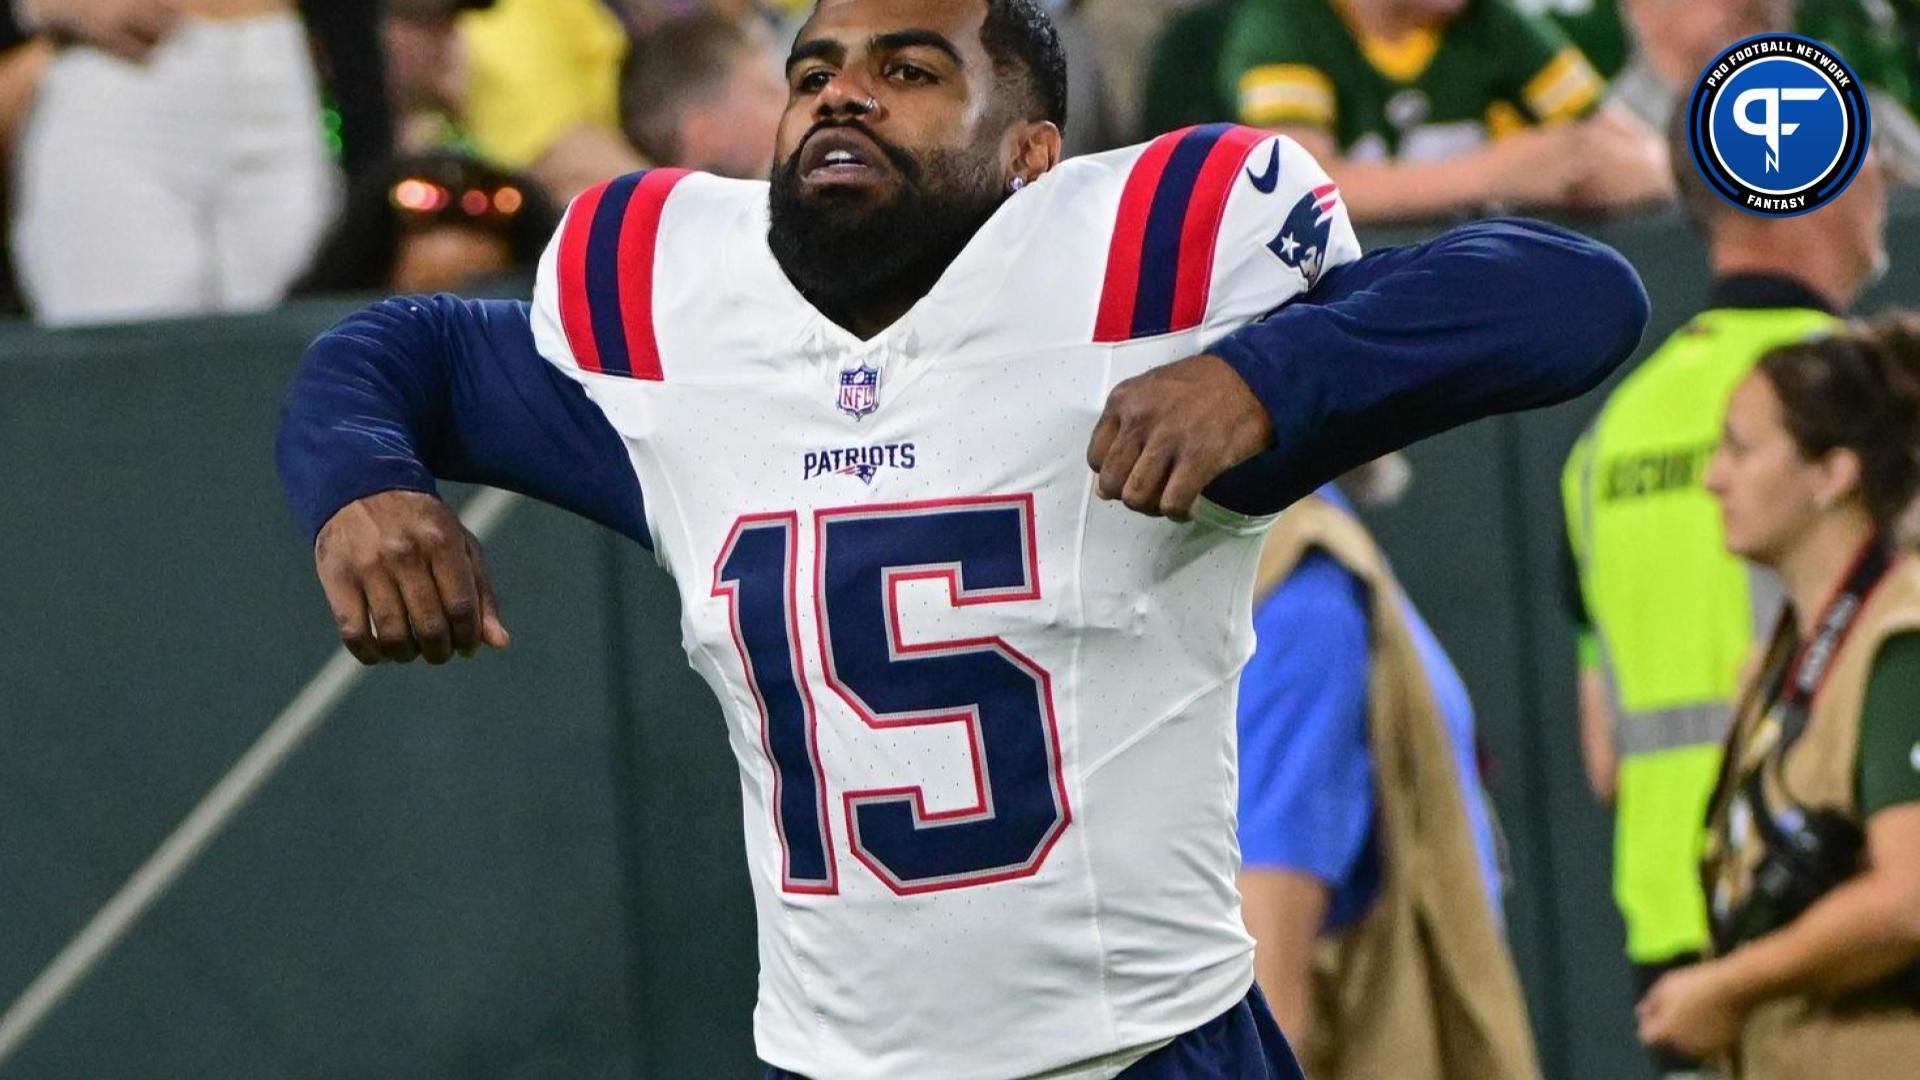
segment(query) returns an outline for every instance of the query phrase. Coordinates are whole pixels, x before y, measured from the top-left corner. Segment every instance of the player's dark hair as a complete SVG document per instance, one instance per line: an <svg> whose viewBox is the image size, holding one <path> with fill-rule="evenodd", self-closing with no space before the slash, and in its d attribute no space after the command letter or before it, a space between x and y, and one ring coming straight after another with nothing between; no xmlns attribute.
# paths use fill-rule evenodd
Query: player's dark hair
<svg viewBox="0 0 1920 1080"><path fill-rule="evenodd" d="M1733 208L1712 190L1696 165L1690 145L1687 118L1689 95L1682 93L1674 103L1667 131L1667 149L1671 174L1682 209L1697 231L1704 237L1711 237L1714 222Z"/></svg>
<svg viewBox="0 0 1920 1080"><path fill-rule="evenodd" d="M1066 54L1054 24L1036 0L988 0L988 13L981 31L982 42L1000 75L1017 78L1027 99L1026 119L1048 120L1064 131L1068 113L1068 79Z"/></svg>
<svg viewBox="0 0 1920 1080"><path fill-rule="evenodd" d="M1772 386L1781 403L1784 425L1805 457L1813 459L1840 448L1853 451L1861 461L1860 489L1869 514L1883 529L1895 524L1920 490L1920 316L1894 313L1845 332L1778 347L1763 355L1757 370Z"/></svg>

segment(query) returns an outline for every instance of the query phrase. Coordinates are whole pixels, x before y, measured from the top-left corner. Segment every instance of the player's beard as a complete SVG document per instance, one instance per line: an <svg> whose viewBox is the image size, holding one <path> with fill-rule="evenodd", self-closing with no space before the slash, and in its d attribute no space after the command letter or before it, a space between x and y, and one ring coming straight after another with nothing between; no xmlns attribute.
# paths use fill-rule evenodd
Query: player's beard
<svg viewBox="0 0 1920 1080"><path fill-rule="evenodd" d="M918 158L877 139L860 127L885 154L900 178L894 195L879 203L852 191L802 194L798 151L774 167L771 178L769 245L778 263L800 291L825 314L844 324L850 314L906 308L925 294L1006 197L996 182L991 158L975 152L934 150Z"/></svg>

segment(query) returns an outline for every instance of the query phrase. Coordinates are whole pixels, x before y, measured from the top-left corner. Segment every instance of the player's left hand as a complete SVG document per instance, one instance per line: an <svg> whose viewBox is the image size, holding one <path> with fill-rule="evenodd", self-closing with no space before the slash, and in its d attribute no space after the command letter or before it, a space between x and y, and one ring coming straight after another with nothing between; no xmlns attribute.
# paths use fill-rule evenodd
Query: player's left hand
<svg viewBox="0 0 1920 1080"><path fill-rule="evenodd" d="M1730 1047L1738 1036L1746 1011L1719 962L1708 962L1675 970L1660 978L1637 1007L1639 1037L1646 1045L1666 1047L1688 1056L1703 1059L1713 1057Z"/></svg>
<svg viewBox="0 0 1920 1080"><path fill-rule="evenodd" d="M1222 358L1203 353L1144 373L1114 385L1092 436L1087 461L1097 474L1096 493L1104 500L1120 499L1135 512L1187 522L1202 491L1224 472L1271 447L1273 436L1271 417L1243 379Z"/></svg>

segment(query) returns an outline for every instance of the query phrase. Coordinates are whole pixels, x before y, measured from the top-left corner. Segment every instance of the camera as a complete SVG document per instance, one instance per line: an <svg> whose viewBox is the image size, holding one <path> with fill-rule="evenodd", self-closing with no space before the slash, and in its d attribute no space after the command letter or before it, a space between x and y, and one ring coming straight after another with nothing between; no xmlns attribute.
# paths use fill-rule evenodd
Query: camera
<svg viewBox="0 0 1920 1080"><path fill-rule="evenodd" d="M1865 844L1864 834L1850 819L1832 811L1791 808L1775 816L1761 831L1765 839L1765 855L1754 871L1750 894L1745 903L1722 920L1715 919L1714 932L1716 948L1724 955L1739 945L1776 931L1801 915L1823 895L1859 871ZM1756 820L1766 815L1763 810L1756 813Z"/></svg>
<svg viewBox="0 0 1920 1080"><path fill-rule="evenodd" d="M1769 826L1762 828L1767 853L1755 871L1748 901L1723 919L1714 919L1713 932L1717 951L1723 956L1745 943L1777 931L1799 917L1821 897L1860 871L1866 842L1864 833L1854 822L1837 812L1793 807L1774 816ZM1888 978L1873 990L1920 1009L1920 962Z"/></svg>

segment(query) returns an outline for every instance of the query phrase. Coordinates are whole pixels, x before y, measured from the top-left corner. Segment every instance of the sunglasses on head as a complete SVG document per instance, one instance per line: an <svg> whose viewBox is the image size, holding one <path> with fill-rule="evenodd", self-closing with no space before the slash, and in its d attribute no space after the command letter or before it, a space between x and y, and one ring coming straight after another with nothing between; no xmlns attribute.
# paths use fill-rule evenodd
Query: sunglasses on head
<svg viewBox="0 0 1920 1080"><path fill-rule="evenodd" d="M397 181L389 191L389 200L394 207L413 219L460 224L497 226L511 219L523 209L527 198L519 186L511 184L451 186L434 177L415 175Z"/></svg>

